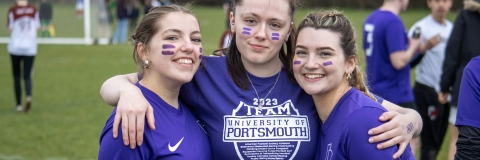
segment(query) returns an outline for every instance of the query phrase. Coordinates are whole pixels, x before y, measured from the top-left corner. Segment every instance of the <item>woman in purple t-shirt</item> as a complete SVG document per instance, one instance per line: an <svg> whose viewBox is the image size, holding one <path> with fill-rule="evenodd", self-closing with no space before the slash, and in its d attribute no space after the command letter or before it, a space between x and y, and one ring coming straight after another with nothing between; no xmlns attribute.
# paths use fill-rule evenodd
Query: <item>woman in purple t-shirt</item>
<svg viewBox="0 0 480 160"><path fill-rule="evenodd" d="M376 144L371 144L364 140L368 138L368 130L373 127L383 124L376 118L388 110L375 101L376 99L368 90L364 82L362 73L360 69L356 64L356 48L355 33L353 27L348 19L341 13L336 11L310 13L299 25L295 51L289 58L292 68L294 76L298 83L308 94L312 95L321 123L321 130L319 133L319 140L315 159L323 160L362 159L391 159L393 155L399 147L395 146L381 150L376 149ZM407 150L399 156L394 155L393 159L415 159L408 145ZM411 127L406 131L411 133Z"/></svg>

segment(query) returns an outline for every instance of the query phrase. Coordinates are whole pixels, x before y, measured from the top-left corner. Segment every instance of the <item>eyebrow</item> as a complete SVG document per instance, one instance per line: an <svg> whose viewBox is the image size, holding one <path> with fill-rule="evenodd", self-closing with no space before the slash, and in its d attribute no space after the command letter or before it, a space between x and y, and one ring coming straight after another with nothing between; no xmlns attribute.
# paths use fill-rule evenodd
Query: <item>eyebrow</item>
<svg viewBox="0 0 480 160"><path fill-rule="evenodd" d="M245 13L241 14L241 16L250 15L254 16L255 18L259 18L260 16L258 14L254 13ZM278 21L285 22L285 20L283 20L273 17L275 18L273 18L269 20Z"/></svg>
<svg viewBox="0 0 480 160"><path fill-rule="evenodd" d="M335 51L333 48L329 47L318 47L317 46L316 51L327 50ZM300 48L306 50L308 50L307 47L300 45L296 45L295 49L296 48Z"/></svg>
<svg viewBox="0 0 480 160"><path fill-rule="evenodd" d="M178 34L182 34L183 32L177 29L169 29L165 31L164 30L163 34L170 33L168 32L173 32ZM196 30L198 31L194 31L191 33L189 34L201 34L200 31Z"/></svg>

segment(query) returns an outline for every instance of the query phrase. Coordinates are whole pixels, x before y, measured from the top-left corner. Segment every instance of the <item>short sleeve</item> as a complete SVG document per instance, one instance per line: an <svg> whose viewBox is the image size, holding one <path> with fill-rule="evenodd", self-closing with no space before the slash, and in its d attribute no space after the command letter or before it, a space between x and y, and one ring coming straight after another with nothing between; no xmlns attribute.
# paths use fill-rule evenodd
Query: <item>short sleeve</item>
<svg viewBox="0 0 480 160"><path fill-rule="evenodd" d="M380 150L376 148L377 143L369 143L368 140L370 137L367 131L382 124L384 124L377 119L384 111L379 108L371 107L362 107L364 108L358 109L348 116L342 133L344 138L345 150L345 154L348 159L357 159L361 160L366 159L392 159L393 154L398 150L396 146Z"/></svg>
<svg viewBox="0 0 480 160"><path fill-rule="evenodd" d="M400 20L397 20L393 21L387 25L384 34L386 35L385 37L387 48L387 49L389 55L393 53L398 51L402 51L406 50L407 46L407 42L406 31L401 21Z"/></svg>

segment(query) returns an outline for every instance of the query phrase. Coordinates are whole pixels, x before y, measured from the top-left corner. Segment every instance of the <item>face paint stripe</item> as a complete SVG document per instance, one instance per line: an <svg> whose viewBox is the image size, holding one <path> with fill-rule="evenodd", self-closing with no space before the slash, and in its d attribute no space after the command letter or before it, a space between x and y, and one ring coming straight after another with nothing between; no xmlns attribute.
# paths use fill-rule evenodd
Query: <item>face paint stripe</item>
<svg viewBox="0 0 480 160"><path fill-rule="evenodd" d="M200 61L203 57L203 55L199 55L199 56Z"/></svg>
<svg viewBox="0 0 480 160"><path fill-rule="evenodd" d="M328 66L333 64L332 61L326 61L328 62L324 62L323 65L324 66Z"/></svg>
<svg viewBox="0 0 480 160"><path fill-rule="evenodd" d="M302 64L301 63L301 61L294 61L294 65Z"/></svg>
<svg viewBox="0 0 480 160"><path fill-rule="evenodd" d="M173 45L169 44L165 44L161 47L164 49L173 49L176 47Z"/></svg>
<svg viewBox="0 0 480 160"><path fill-rule="evenodd" d="M243 27L243 30L246 31L251 31L252 29L251 28Z"/></svg>
<svg viewBox="0 0 480 160"><path fill-rule="evenodd" d="M201 54L202 52L203 54L203 48L201 46L199 50Z"/></svg>
<svg viewBox="0 0 480 160"><path fill-rule="evenodd" d="M175 53L172 51L162 51L162 54L165 55L172 55Z"/></svg>
<svg viewBox="0 0 480 160"><path fill-rule="evenodd" d="M279 40L279 38L277 37L272 37L272 40Z"/></svg>
<svg viewBox="0 0 480 160"><path fill-rule="evenodd" d="M279 33L272 33L272 36L279 36Z"/></svg>
<svg viewBox="0 0 480 160"><path fill-rule="evenodd" d="M242 34L250 35L250 32L244 31L243 30Z"/></svg>

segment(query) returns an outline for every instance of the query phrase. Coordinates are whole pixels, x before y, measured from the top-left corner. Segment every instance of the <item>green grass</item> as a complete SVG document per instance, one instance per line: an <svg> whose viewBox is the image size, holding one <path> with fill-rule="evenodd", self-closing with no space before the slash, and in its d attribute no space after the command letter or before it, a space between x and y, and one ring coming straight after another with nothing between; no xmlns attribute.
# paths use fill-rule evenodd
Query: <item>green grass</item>
<svg viewBox="0 0 480 160"><path fill-rule="evenodd" d="M96 159L99 145L99 135L112 109L103 102L99 95L100 86L106 79L114 75L135 72L135 67L131 54L132 47L126 45L109 46L59 45L39 45L38 55L35 61L35 69L33 81L33 110L28 114L14 112L13 81L10 64L10 58L5 44L0 44L0 69L0 89L0 129L0 159ZM199 6L193 9L200 21L203 39L203 45L206 53L210 53L215 49L224 26L222 11L220 7L203 7ZM372 10L360 10L344 9L345 13L353 22L357 31L359 47L361 46L361 26L365 18ZM430 11L424 10L407 11L401 14L406 26L411 26L414 22L427 15ZM297 24L300 19L314 9L302 9L296 15ZM442 160L446 159L446 148L444 143L438 159ZM360 48L359 61L363 64L363 54ZM451 13L448 18L453 21L456 13ZM56 27L63 23L56 21ZM448 143L448 133L446 139Z"/></svg>

